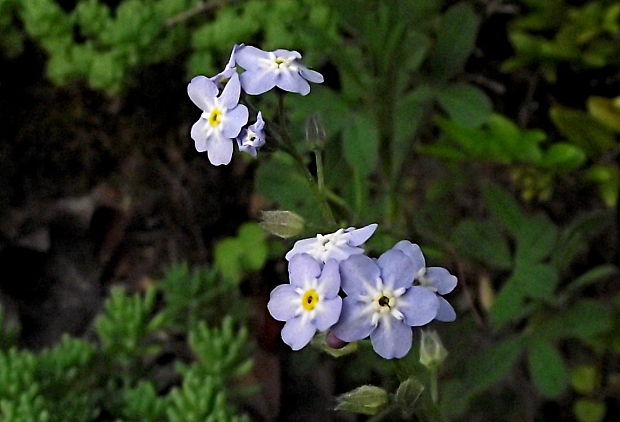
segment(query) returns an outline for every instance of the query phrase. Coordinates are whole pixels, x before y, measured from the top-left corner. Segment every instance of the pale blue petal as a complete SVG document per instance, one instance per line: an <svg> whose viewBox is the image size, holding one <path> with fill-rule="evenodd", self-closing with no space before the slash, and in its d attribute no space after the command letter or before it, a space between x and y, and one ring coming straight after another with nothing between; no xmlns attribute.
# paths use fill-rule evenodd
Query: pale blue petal
<svg viewBox="0 0 620 422"><path fill-rule="evenodd" d="M449 273L447 269L440 267L429 267L426 271L425 276L428 281L430 281L431 285L437 289L437 293L441 295L446 294L450 292L456 287L457 283L457 278Z"/></svg>
<svg viewBox="0 0 620 422"><path fill-rule="evenodd" d="M292 350L299 350L309 343L313 337L316 331L316 329L309 319L304 321L301 316L297 317L287 321L282 330L281 335L284 342L291 347Z"/></svg>
<svg viewBox="0 0 620 422"><path fill-rule="evenodd" d="M224 137L231 138L235 138L240 132L243 126L247 123L248 119L248 108L244 105L240 104L235 107L227 111L225 120L222 124L222 133Z"/></svg>
<svg viewBox="0 0 620 422"><path fill-rule="evenodd" d="M340 289L340 284L339 262L335 260L329 259L323 267L321 275L319 279L319 284L322 294L327 298L332 298L337 296Z"/></svg>
<svg viewBox="0 0 620 422"><path fill-rule="evenodd" d="M354 255L340 263L341 286L345 293L350 296L355 296L366 293L368 284L373 287L376 285L376 281L380 276L380 270L376 263L370 258L364 255Z"/></svg>
<svg viewBox="0 0 620 422"><path fill-rule="evenodd" d="M236 64L242 67L247 70L260 68L263 67L263 60L269 60L270 58L269 53L252 46L241 45L234 53Z"/></svg>
<svg viewBox="0 0 620 422"><path fill-rule="evenodd" d="M379 225L375 224L371 224L366 226L359 229L349 228L345 231L348 233L348 243L353 246L358 246L366 242L374 233Z"/></svg>
<svg viewBox="0 0 620 422"><path fill-rule="evenodd" d="M316 309L317 310L314 323L318 330L322 331L326 330L338 322L338 320L341 314L342 304L342 300L338 295L335 298L323 300L319 304Z"/></svg>
<svg viewBox="0 0 620 422"><path fill-rule="evenodd" d="M370 334L372 345L375 352L385 359L400 358L404 357L410 350L412 343L412 329L401 321L391 317L387 317L380 320L378 325L374 331Z"/></svg>
<svg viewBox="0 0 620 422"><path fill-rule="evenodd" d="M255 69L253 70L248 70L240 75L241 86L245 92L251 95L258 95L266 92L275 87L276 83L277 77L274 71L267 69Z"/></svg>
<svg viewBox="0 0 620 422"><path fill-rule="evenodd" d="M187 90L189 96L193 103L199 107L203 111L212 107L213 104L218 92L216 85L205 76L200 75L193 78L188 85Z"/></svg>
<svg viewBox="0 0 620 422"><path fill-rule="evenodd" d="M237 73L235 68L226 68L226 69L214 76L210 78L209 79L220 89L224 86L226 82L230 80L233 75Z"/></svg>
<svg viewBox="0 0 620 422"><path fill-rule="evenodd" d="M324 78L322 74L316 71L303 67L300 66L299 72L301 76L305 79L310 82L317 83L322 83L324 82Z"/></svg>
<svg viewBox="0 0 620 422"><path fill-rule="evenodd" d="M208 123L206 120L202 118L195 122L191 129L191 134L190 132L191 137L195 142L195 147L198 152L203 152L207 150L207 135L205 127Z"/></svg>
<svg viewBox="0 0 620 422"><path fill-rule="evenodd" d="M233 144L231 139L221 137L221 136L214 135L210 137L209 136L207 149L209 161L214 165L226 165L230 163L232 157L233 149Z"/></svg>
<svg viewBox="0 0 620 422"><path fill-rule="evenodd" d="M436 317L439 306L438 296L428 289L418 286L413 286L402 296L397 301L398 310L404 314L406 324L413 326L421 326L430 322Z"/></svg>
<svg viewBox="0 0 620 422"><path fill-rule="evenodd" d="M288 61L292 61L301 59L302 57L300 53L294 50L277 49L273 51L276 57L280 57L285 59Z"/></svg>
<svg viewBox="0 0 620 422"><path fill-rule="evenodd" d="M283 90L289 92L298 93L304 96L310 92L310 87L307 81L300 76L297 72L287 71L286 70L280 72L277 76L276 85Z"/></svg>
<svg viewBox="0 0 620 422"><path fill-rule="evenodd" d="M295 242L293 248L285 255L285 259L290 261L290 260L294 255L302 253L306 253L310 252L313 248L317 241L316 237L313 238L303 239Z"/></svg>
<svg viewBox="0 0 620 422"><path fill-rule="evenodd" d="M241 87L238 74L234 73L224 88L220 97L219 98L220 102L224 107L228 109L232 109L238 104L241 90ZM247 117L246 120L247 123Z"/></svg>
<svg viewBox="0 0 620 422"><path fill-rule="evenodd" d="M280 321L286 321L293 318L295 316L295 312L299 305L301 299L299 294L295 292L294 286L287 284L282 284L273 289L270 295L270 299L267 306L270 313L273 318Z"/></svg>
<svg viewBox="0 0 620 422"><path fill-rule="evenodd" d="M332 248L326 256L325 259L333 259L338 261L342 261L353 255L361 254L365 253L363 249L358 247L353 247L345 244L340 246Z"/></svg>
<svg viewBox="0 0 620 422"><path fill-rule="evenodd" d="M304 287L304 282L313 279L317 279L321 273L321 264L309 255L304 253L305 254L298 254L291 258L288 268L289 274L289 279L292 285L299 287Z"/></svg>
<svg viewBox="0 0 620 422"><path fill-rule="evenodd" d="M456 314L454 308L449 304L447 300L442 297L438 296L439 304L439 308L435 319L442 322L453 322L456 318Z"/></svg>
<svg viewBox="0 0 620 422"><path fill-rule="evenodd" d="M258 111L257 118L256 122L252 125L249 127L256 133L258 133L263 131L265 123L261 111Z"/></svg>
<svg viewBox="0 0 620 422"><path fill-rule="evenodd" d="M349 296L343 300L342 311L338 323L332 328L332 332L341 340L348 342L359 340L367 337L374 328L371 322L371 318L370 313L366 312L367 304L358 301L354 298Z"/></svg>
<svg viewBox="0 0 620 422"><path fill-rule="evenodd" d="M402 252L396 249L390 249L382 254L377 261L378 266L381 268L381 276L385 286L390 287L393 289L408 288L412 285L414 277L413 264L411 260Z"/></svg>
<svg viewBox="0 0 620 422"><path fill-rule="evenodd" d="M407 240L402 240L395 244L394 249L397 249L401 251L411 259L413 263L413 270L415 276L426 266L425 259L421 250L419 246Z"/></svg>
<svg viewBox="0 0 620 422"><path fill-rule="evenodd" d="M257 150L255 147L251 146L244 146L239 138L236 139L240 151L248 154L255 158L257 155Z"/></svg>

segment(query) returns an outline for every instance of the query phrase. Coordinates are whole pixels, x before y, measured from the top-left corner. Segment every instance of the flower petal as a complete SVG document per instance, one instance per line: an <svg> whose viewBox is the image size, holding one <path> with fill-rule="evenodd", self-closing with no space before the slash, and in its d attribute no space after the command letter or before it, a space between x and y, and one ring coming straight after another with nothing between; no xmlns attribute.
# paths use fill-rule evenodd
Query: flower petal
<svg viewBox="0 0 620 422"><path fill-rule="evenodd" d="M329 259L323 267L321 275L319 279L319 286L320 292L324 297L329 298L333 298L337 296L340 289L340 283L339 262L335 260Z"/></svg>
<svg viewBox="0 0 620 422"><path fill-rule="evenodd" d="M385 359L400 358L404 357L410 350L412 343L412 329L403 322L391 317L385 317L380 320L378 325L374 331L370 334L372 345L375 352Z"/></svg>
<svg viewBox="0 0 620 422"><path fill-rule="evenodd" d="M242 67L247 70L255 69L263 67L263 61L271 59L269 53L252 46L240 45L234 53L235 60L236 64Z"/></svg>
<svg viewBox="0 0 620 422"><path fill-rule="evenodd" d="M413 263L402 251L395 249L390 249L382 254L377 261L378 266L381 268L381 276L385 286L395 289L404 288L408 288L412 285L414 277L413 267Z"/></svg>
<svg viewBox="0 0 620 422"><path fill-rule="evenodd" d="M425 276L432 284L432 286L436 288L438 294L442 295L446 294L450 292L456 287L457 283L457 278L453 275L451 275L447 269L440 267L429 267L426 271Z"/></svg>
<svg viewBox="0 0 620 422"><path fill-rule="evenodd" d="M442 297L438 296L439 304L439 308L435 319L442 322L453 322L456 318L456 314L454 308L450 305L448 301Z"/></svg>
<svg viewBox="0 0 620 422"><path fill-rule="evenodd" d="M300 53L294 50L278 49L273 51L276 57L280 57L285 59L289 61L300 60L302 57Z"/></svg>
<svg viewBox="0 0 620 422"><path fill-rule="evenodd" d="M210 162L214 165L226 165L230 163L232 157L233 149L233 145L232 140L221 136L214 134L208 138L208 157Z"/></svg>
<svg viewBox="0 0 620 422"><path fill-rule="evenodd" d="M193 103L198 106L202 111L212 107L215 98L218 92L216 85L205 76L200 75L193 78L188 85L187 90L189 96Z"/></svg>
<svg viewBox="0 0 620 422"><path fill-rule="evenodd" d="M304 96L310 92L310 86L308 82L300 76L298 72L291 71L287 70L284 70L277 74L276 85L283 90L289 92L298 93Z"/></svg>
<svg viewBox="0 0 620 422"><path fill-rule="evenodd" d="M254 69L252 70L248 70L240 75L241 86L245 92L251 95L258 95L268 91L275 87L277 78L275 73L271 70L267 69Z"/></svg>
<svg viewBox="0 0 620 422"><path fill-rule="evenodd" d="M324 259L325 260L333 259L337 261L342 261L346 260L350 256L364 253L363 249L358 247L354 247L344 244L337 247L332 248L325 254Z"/></svg>
<svg viewBox="0 0 620 422"><path fill-rule="evenodd" d="M402 296L398 300L398 310L404 314L406 324L412 326L421 326L430 322L436 317L439 306L438 296L433 292L426 288L418 286L413 286Z"/></svg>
<svg viewBox="0 0 620 422"><path fill-rule="evenodd" d="M300 305L300 295L295 292L294 286L287 284L281 284L272 290L267 307L273 318L280 321L286 321L293 318L297 309Z"/></svg>
<svg viewBox="0 0 620 422"><path fill-rule="evenodd" d="M368 305L359 301L356 298L348 296L343 300L342 309L338 323L332 328L332 332L341 340L348 342L359 340L367 337L374 328L371 321L371 316L368 310Z"/></svg>
<svg viewBox="0 0 620 422"><path fill-rule="evenodd" d="M321 273L321 264L309 255L304 253L296 255L290 260L288 268L289 273L289 277L291 284L297 287L304 287L306 281L318 278Z"/></svg>
<svg viewBox="0 0 620 422"><path fill-rule="evenodd" d="M194 123L191 129L190 136L195 142L195 147L198 152L203 152L207 150L207 134L205 126L208 122L204 119L200 118L197 122Z"/></svg>
<svg viewBox="0 0 620 422"><path fill-rule="evenodd" d="M309 319L304 319L301 315L286 322L281 332L281 336L284 342L292 348L292 350L299 350L309 343L316 331L316 329Z"/></svg>
<svg viewBox="0 0 620 422"><path fill-rule="evenodd" d="M374 233L379 225L375 224L371 224L366 226L359 229L349 228L345 230L348 234L348 243L353 246L358 246L366 242Z"/></svg>
<svg viewBox="0 0 620 422"><path fill-rule="evenodd" d="M238 104L241 90L241 87L239 79L239 75L235 72L225 86L219 98L220 103L227 109L232 109Z"/></svg>
<svg viewBox="0 0 620 422"><path fill-rule="evenodd" d="M257 154L257 150L255 147L249 146L243 146L240 140L238 139L237 138L237 143L240 151L248 154L255 158L256 158Z"/></svg>
<svg viewBox="0 0 620 422"><path fill-rule="evenodd" d="M299 71L300 75L305 79L310 82L317 83L322 83L324 82L324 78L322 74L316 71L307 68L302 66L300 66Z"/></svg>
<svg viewBox="0 0 620 422"><path fill-rule="evenodd" d="M247 123L248 119L248 108L244 105L240 104L226 112L226 118L222 125L222 133L224 137L231 138L235 138L240 132L243 126Z"/></svg>
<svg viewBox="0 0 620 422"><path fill-rule="evenodd" d="M323 300L319 303L316 309L315 324L318 330L324 331L337 323L341 314L342 304L342 298L336 296L335 298Z"/></svg>
<svg viewBox="0 0 620 422"><path fill-rule="evenodd" d="M308 253L313 250L315 245L317 241L316 237L313 238L303 239L295 242L292 249L286 253L285 258L286 260L290 261L293 256L297 254L304 253Z"/></svg>
<svg viewBox="0 0 620 422"><path fill-rule="evenodd" d="M426 265L424 256L419 246L407 240L402 240L395 244L393 248L401 251L411 259L413 263L413 271L416 276Z"/></svg>
<svg viewBox="0 0 620 422"><path fill-rule="evenodd" d="M340 266L341 286L347 295L351 296L355 296L366 293L368 285L375 286L376 279L380 277L380 270L376 263L370 258L364 255L354 255L341 262Z"/></svg>

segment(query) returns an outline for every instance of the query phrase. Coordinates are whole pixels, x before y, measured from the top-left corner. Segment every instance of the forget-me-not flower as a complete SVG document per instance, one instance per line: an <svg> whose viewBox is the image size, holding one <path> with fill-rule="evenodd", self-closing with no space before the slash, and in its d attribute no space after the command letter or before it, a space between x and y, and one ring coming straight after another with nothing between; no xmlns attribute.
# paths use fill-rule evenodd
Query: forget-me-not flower
<svg viewBox="0 0 620 422"><path fill-rule="evenodd" d="M300 63L302 55L296 51L280 49L271 52L267 52L251 46L241 46L235 52L235 62L246 70L241 75L241 84L244 91L252 95L257 95L268 91L276 86L285 91L307 95L310 91L310 86L308 82L321 83L325 80L320 73L307 68Z"/></svg>
<svg viewBox="0 0 620 422"><path fill-rule="evenodd" d="M217 87L221 90L225 85L232 77L236 72L236 61L235 57L237 49L243 46L245 44L235 44L232 49L230 57L228 62L225 67L223 71L214 76L209 78L213 82L215 83Z"/></svg>
<svg viewBox="0 0 620 422"><path fill-rule="evenodd" d="M456 320L456 314L453 307L441 296L451 292L457 286L457 278L446 269L441 267L426 267L425 259L419 246L406 240L402 240L393 247L399 250L409 257L413 265L414 283L426 288L437 294L439 302L439 308L435 319L444 322L450 322Z"/></svg>
<svg viewBox="0 0 620 422"><path fill-rule="evenodd" d="M289 261L289 275L290 283L277 286L271 293L268 308L271 315L277 320L286 322L281 333L282 340L294 350L299 350L310 342L317 330L325 331L338 321L342 306L342 300L338 295L340 287L340 279L338 261L330 260L323 265L307 254L298 254Z"/></svg>
<svg viewBox="0 0 620 422"><path fill-rule="evenodd" d="M374 350L382 357L388 359L405 357L412 345L412 327L425 325L435 318L439 305L438 297L425 287L413 286L413 262L399 249L391 249L382 254L376 261L364 255L354 255L340 263L340 271L342 288L347 295L344 300L340 320L332 329L332 333L339 339L348 342L364 339L369 335Z"/></svg>
<svg viewBox="0 0 620 422"><path fill-rule="evenodd" d="M248 120L248 108L244 105L238 104L240 93L240 84L238 75L234 73L218 98L218 89L215 83L205 76L195 76L188 85L188 94L190 98L203 112L198 121L191 127L191 136L195 143L196 150L200 152L207 151L210 162L215 165L228 164L231 159L233 151L233 145L232 141L239 133Z"/></svg>
<svg viewBox="0 0 620 422"><path fill-rule="evenodd" d="M370 238L377 228L377 224L371 224L359 229L352 227L345 229L340 229L333 233L324 235L318 234L313 238L305 239L297 241L289 252L285 256L286 260L291 260L294 255L301 253L306 253L312 256L321 262L325 262L330 259L334 259L338 261L342 261L355 254L361 254L365 251L360 246Z"/></svg>
<svg viewBox="0 0 620 422"><path fill-rule="evenodd" d="M257 115L257 119L255 123L247 128L242 130L236 139L239 147L239 150L247 153L254 157L257 157L257 150L265 144L265 136L264 127L265 123L262 117L262 113L259 111Z"/></svg>

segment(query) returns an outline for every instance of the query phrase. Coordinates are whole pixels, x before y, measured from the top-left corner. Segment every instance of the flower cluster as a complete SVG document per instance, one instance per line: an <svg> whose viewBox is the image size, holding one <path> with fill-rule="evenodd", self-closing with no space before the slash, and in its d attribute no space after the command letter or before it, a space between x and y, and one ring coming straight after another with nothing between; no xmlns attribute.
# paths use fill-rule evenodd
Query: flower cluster
<svg viewBox="0 0 620 422"><path fill-rule="evenodd" d="M236 140L239 150L256 157L258 149L265 144L264 120L261 111L257 113L256 122L248 127L242 128L248 123L249 113L247 107L239 103L241 90L251 95L260 95L276 87L285 91L307 95L311 90L308 82L323 83L323 75L301 65L301 53L280 49L269 52L241 44L233 47L229 60L223 71L212 77L195 76L188 85L188 94L193 103L203 111L199 119L191 128L191 137L194 141L197 151L202 152L206 151L210 162L215 165L227 164L231 161L233 150L233 140ZM237 65L245 69L240 75L237 71Z"/></svg>
<svg viewBox="0 0 620 422"><path fill-rule="evenodd" d="M298 350L308 344L317 331L331 330L331 335L346 343L370 337L373 348L382 357L388 359L405 357L412 345L412 327L424 326L434 320L449 322L457 318L454 309L442 296L456 288L457 279L444 268L436 267L427 268L420 246L405 240L399 242L376 259L366 256L361 246L369 239L377 228L376 223L359 229L350 228L298 241L286 255L289 265L290 283L278 286L272 291L268 306L269 311L275 319L286 322L282 331L282 339L294 350Z"/></svg>

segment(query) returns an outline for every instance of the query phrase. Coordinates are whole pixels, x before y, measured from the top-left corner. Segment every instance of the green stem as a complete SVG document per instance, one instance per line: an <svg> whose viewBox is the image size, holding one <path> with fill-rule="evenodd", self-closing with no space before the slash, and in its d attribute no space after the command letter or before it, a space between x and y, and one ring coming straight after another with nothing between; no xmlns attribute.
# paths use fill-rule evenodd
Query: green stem
<svg viewBox="0 0 620 422"><path fill-rule="evenodd" d="M323 163L322 156L322 151L315 149L314 152L316 163L318 188L319 194L323 197L325 196L324 177Z"/></svg>
<svg viewBox="0 0 620 422"><path fill-rule="evenodd" d="M433 366L430 370L430 392L432 401L434 405L438 405L438 372L437 368Z"/></svg>

